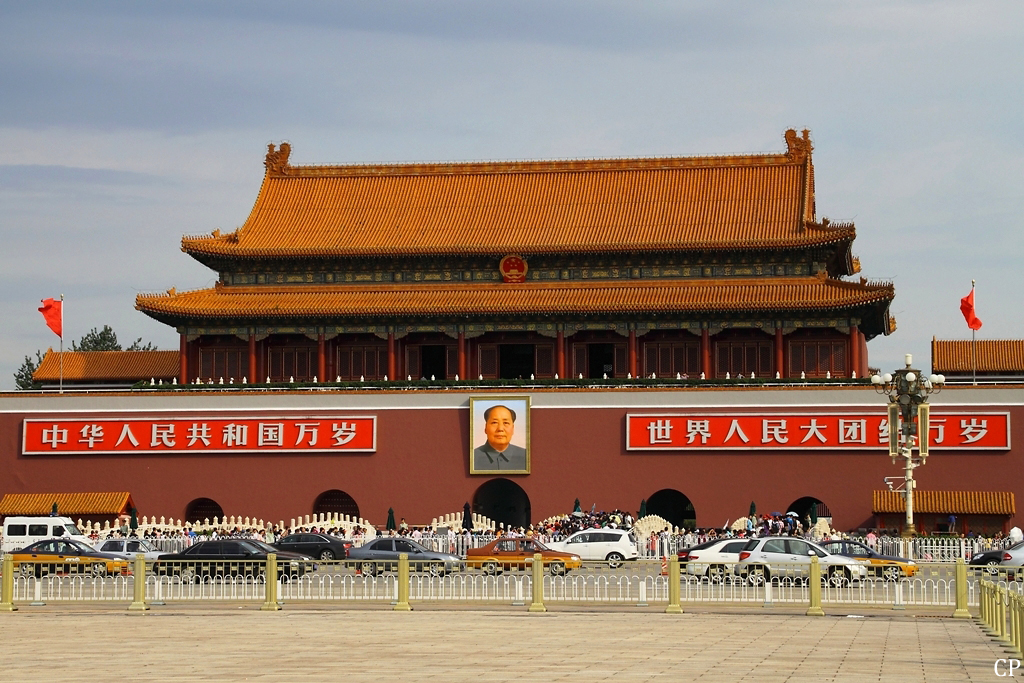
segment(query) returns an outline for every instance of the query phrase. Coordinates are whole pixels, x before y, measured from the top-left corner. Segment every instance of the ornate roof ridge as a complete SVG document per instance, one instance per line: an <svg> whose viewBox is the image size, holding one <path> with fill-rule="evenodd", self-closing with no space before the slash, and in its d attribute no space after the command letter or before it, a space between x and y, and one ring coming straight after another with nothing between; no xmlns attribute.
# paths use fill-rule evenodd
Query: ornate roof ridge
<svg viewBox="0 0 1024 683"><path fill-rule="evenodd" d="M792 128L784 134L788 151L772 153L746 153L723 155L652 156L579 158L526 160L485 160L417 162L388 162L310 165L291 165L289 161L291 149L290 142L283 142L278 146L269 142L265 163L267 176L285 178L432 175L507 174L516 173L567 173L585 171L661 170L684 168L800 164L806 161L812 150L808 131L804 129L802 139Z"/></svg>

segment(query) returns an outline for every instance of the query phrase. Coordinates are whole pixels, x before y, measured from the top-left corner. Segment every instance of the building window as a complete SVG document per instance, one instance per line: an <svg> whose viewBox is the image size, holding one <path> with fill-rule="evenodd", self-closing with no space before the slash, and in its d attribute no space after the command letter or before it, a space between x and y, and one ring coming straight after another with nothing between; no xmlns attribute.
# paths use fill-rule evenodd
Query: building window
<svg viewBox="0 0 1024 683"><path fill-rule="evenodd" d="M338 348L337 365L337 375L344 381L356 381L362 378L368 380L380 380L387 371L388 360L386 347L374 345L372 346L347 346Z"/></svg>
<svg viewBox="0 0 1024 683"><path fill-rule="evenodd" d="M827 373L834 377L842 377L847 375L847 345L846 341L832 340L794 341L790 342L790 375L799 377L802 372L807 377L825 377Z"/></svg>
<svg viewBox="0 0 1024 683"><path fill-rule="evenodd" d="M213 348L200 348L200 378L206 381L210 380L217 381L222 378L227 381L233 378L238 381L247 374L247 349Z"/></svg>
<svg viewBox="0 0 1024 683"><path fill-rule="evenodd" d="M673 377L677 374L689 376L698 376L700 372L700 359L699 342L675 342L647 343L644 347L644 375L649 376L653 373L660 377Z"/></svg>
<svg viewBox="0 0 1024 683"><path fill-rule="evenodd" d="M716 341L716 376L723 379L728 372L732 377L743 375L748 377L752 374L758 377L770 377L774 373L772 354L773 342L766 340L754 340L740 341Z"/></svg>

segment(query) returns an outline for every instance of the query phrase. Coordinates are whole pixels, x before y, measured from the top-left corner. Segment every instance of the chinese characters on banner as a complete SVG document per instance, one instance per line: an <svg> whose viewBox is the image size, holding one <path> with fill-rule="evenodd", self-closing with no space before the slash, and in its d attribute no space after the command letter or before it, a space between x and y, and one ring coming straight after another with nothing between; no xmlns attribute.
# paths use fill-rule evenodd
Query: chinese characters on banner
<svg viewBox="0 0 1024 683"><path fill-rule="evenodd" d="M376 416L343 417L333 416L290 418L244 416L246 417L131 419L25 419L23 425L23 455L71 454L133 454L229 452L266 454L275 451L311 453L337 452L341 453L372 452L376 450Z"/></svg>
<svg viewBox="0 0 1024 683"><path fill-rule="evenodd" d="M791 413L767 414L627 414L626 450L807 450L852 450L888 447L888 419L874 412L859 414L828 413L824 414ZM930 423L930 445L931 449L1008 450L1010 446L1009 413L932 413Z"/></svg>

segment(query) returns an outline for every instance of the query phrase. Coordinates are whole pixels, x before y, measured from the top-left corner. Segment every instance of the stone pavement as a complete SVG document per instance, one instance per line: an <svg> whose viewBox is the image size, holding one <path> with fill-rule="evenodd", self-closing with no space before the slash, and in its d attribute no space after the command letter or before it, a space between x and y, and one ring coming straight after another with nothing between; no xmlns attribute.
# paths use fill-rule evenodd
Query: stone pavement
<svg viewBox="0 0 1024 683"><path fill-rule="evenodd" d="M0 614L0 677L6 681L103 680L154 681L345 681L351 683L386 681L500 682L570 681L624 681L879 682L996 680L992 664L1006 654L972 622L937 615L860 611L864 617L828 616L820 619L773 611L689 612L679 616L650 611L560 609L540 615L505 608L443 609L419 608L410 614L380 609L336 609L289 605L285 612L265 613L252 606L165 606L140 615L102 607L67 605Z"/></svg>

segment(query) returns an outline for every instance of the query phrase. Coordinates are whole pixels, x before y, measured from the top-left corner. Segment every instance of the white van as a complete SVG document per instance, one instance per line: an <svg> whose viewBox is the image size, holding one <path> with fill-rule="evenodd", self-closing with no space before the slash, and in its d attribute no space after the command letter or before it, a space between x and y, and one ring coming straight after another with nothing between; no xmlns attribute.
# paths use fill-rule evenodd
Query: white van
<svg viewBox="0 0 1024 683"><path fill-rule="evenodd" d="M57 516L39 517L29 517L9 516L3 522L3 536L0 551L5 553L18 550L37 541L52 538L68 538L81 541L91 546L90 541L70 518Z"/></svg>

